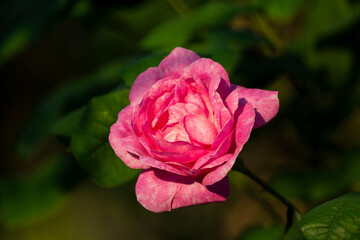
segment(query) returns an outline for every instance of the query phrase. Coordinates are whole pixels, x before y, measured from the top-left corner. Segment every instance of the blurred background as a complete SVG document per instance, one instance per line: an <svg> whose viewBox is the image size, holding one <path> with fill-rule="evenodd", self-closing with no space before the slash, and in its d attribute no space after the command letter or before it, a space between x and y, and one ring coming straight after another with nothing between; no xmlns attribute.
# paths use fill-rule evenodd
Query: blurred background
<svg viewBox="0 0 360 240"><path fill-rule="evenodd" d="M240 173L230 171L231 193L226 202L179 209L169 213L154 214L146 210L136 200L135 189L136 178L114 188L103 188L92 182L78 165L69 148L69 137L77 125L57 122L70 111L73 124L83 108L93 97L105 94L122 84L128 84L136 78L138 69L157 65L174 47L181 46L192 50L204 57L209 57L223 65L228 72L232 83L253 88L260 88L279 91L280 111L276 118L262 128L255 130L240 155L247 166L295 204L304 213L323 202L350 191L360 191L360 0L240 0L236 1L166 0L1 0L0 5L0 79L2 94L0 185L0 240L113 239L216 239L273 240L280 239L284 229L286 209L282 204ZM140 62L145 56L154 56Z"/></svg>

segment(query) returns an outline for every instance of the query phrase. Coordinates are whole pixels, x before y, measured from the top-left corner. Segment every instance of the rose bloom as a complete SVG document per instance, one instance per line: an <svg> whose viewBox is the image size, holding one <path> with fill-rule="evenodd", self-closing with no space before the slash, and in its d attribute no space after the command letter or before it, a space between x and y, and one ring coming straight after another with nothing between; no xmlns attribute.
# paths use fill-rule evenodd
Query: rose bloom
<svg viewBox="0 0 360 240"><path fill-rule="evenodd" d="M129 167L135 169L144 169L139 176L136 185L136 192L137 200L147 209L154 212L170 211L177 208L199 204L225 201L229 193L229 185L227 174L231 169L240 151L249 138L252 129L262 126L276 115L278 111L279 103L277 92L258 89L250 89L231 84L227 73L221 65L207 58L201 58L192 51L178 47L173 50L158 66L149 68L138 76L131 88L129 96L130 104L119 113L117 122L111 127L109 138L110 143L117 156Z"/></svg>

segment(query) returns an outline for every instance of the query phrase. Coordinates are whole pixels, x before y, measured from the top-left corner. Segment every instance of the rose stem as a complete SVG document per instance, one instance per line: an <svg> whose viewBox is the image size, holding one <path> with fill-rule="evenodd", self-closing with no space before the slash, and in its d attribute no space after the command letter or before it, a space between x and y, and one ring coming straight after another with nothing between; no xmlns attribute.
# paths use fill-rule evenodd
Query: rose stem
<svg viewBox="0 0 360 240"><path fill-rule="evenodd" d="M247 176L254 181L264 188L264 189L270 193L285 205L289 208L288 209L292 211L292 213L287 212L287 216L295 214L296 218L299 220L301 215L298 209L288 200L271 187L264 181L256 175L249 170L244 164L243 160L241 158L237 158L237 160L235 164L232 169L236 171L240 172ZM288 219L291 221L293 220Z"/></svg>

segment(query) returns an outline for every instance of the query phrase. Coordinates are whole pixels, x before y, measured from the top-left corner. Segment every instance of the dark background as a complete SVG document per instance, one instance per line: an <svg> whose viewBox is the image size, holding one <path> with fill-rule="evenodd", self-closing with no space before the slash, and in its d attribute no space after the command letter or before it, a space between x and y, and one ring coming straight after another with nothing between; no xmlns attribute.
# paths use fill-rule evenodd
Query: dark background
<svg viewBox="0 0 360 240"><path fill-rule="evenodd" d="M228 72L233 84L279 91L280 113L269 124L255 131L240 154L246 165L294 203L303 213L323 202L350 191L360 190L360 63L360 2L356 0L291 0L197 1L157 0L150 1L50 0L9 0L0 2L0 78L2 94L0 185L0 239L216 239L277 239L283 229L286 208L240 173L230 172L231 194L225 203L190 207L160 214L150 213L137 203L134 191L136 179L112 189L101 188L87 178L69 152L67 139L55 137L48 131L56 120L67 113L84 105L93 97L107 93L124 81L121 69L140 58L155 53L166 55L175 47L180 46L193 50L222 64Z"/></svg>

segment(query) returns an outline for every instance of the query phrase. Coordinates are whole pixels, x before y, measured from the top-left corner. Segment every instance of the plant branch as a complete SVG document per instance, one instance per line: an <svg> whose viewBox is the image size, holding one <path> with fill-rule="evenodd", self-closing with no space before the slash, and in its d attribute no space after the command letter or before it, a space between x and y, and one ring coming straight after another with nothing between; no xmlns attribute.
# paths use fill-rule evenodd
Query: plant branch
<svg viewBox="0 0 360 240"><path fill-rule="evenodd" d="M235 164L232 169L240 172L247 176L258 184L275 197L281 202L288 207L288 210L291 210L292 214L290 215L295 215L298 219L301 215L298 209L288 200L280 194L263 180L253 173L245 166L243 160L239 158L238 158Z"/></svg>

